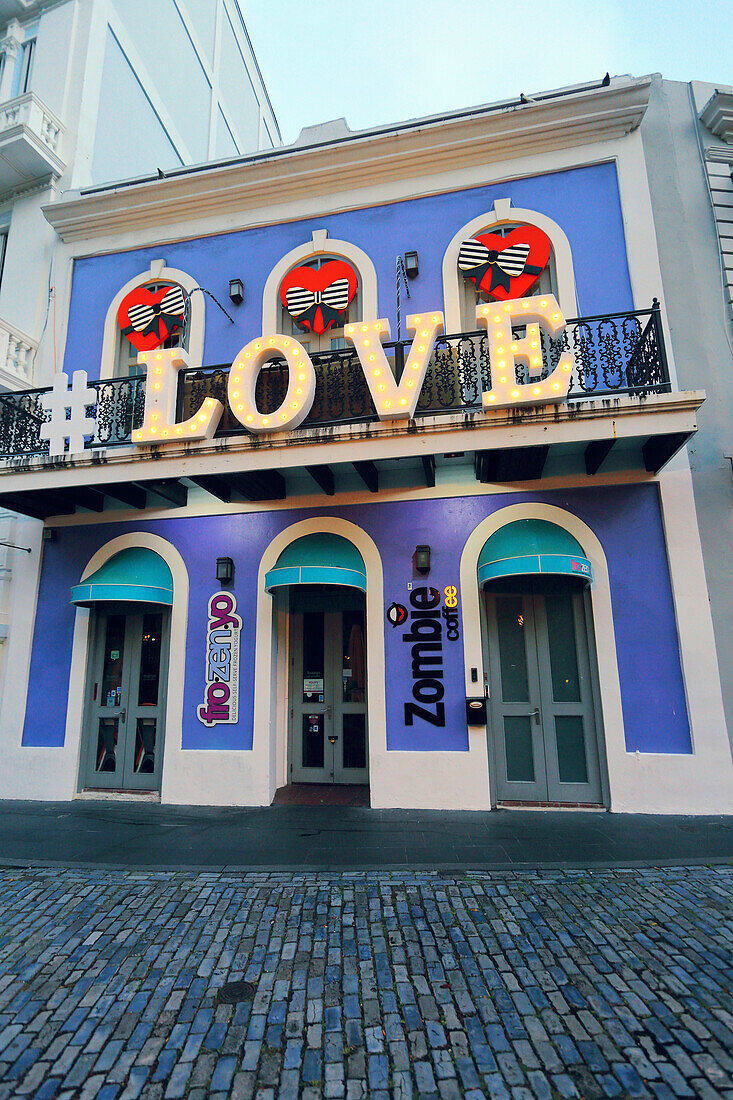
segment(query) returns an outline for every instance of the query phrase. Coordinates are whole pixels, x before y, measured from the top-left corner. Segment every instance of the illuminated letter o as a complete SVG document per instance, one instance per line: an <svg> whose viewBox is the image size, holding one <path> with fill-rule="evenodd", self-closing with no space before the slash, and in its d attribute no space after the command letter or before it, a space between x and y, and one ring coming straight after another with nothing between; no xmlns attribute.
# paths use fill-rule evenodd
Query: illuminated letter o
<svg viewBox="0 0 733 1100"><path fill-rule="evenodd" d="M247 430L256 434L294 429L300 425L310 412L315 395L316 378L312 363L304 347L291 336L279 335L255 339L241 349L233 362L229 377L228 398L232 412ZM265 414L259 413L255 401L255 389L260 370L272 358L284 358L288 368L288 389L283 403L275 411Z"/></svg>

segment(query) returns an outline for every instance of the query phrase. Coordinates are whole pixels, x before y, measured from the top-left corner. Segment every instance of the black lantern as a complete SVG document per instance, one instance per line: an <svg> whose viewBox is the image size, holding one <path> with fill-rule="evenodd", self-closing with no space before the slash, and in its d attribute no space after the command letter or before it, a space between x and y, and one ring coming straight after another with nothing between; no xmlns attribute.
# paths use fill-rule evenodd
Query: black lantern
<svg viewBox="0 0 733 1100"><path fill-rule="evenodd" d="M228 584L232 582L234 577L234 561L229 557L219 557L216 562L216 580L223 584Z"/></svg>
<svg viewBox="0 0 733 1100"><path fill-rule="evenodd" d="M232 302L236 305L242 304L243 299L243 284L241 280L237 278L229 280L229 296Z"/></svg>
<svg viewBox="0 0 733 1100"><path fill-rule="evenodd" d="M429 574L431 566L431 549L429 545L416 545L413 557L413 563L415 571L423 576Z"/></svg>
<svg viewBox="0 0 733 1100"><path fill-rule="evenodd" d="M408 279L413 279L417 277L419 273L418 259L418 255L417 251L409 251L404 254L404 260L405 272Z"/></svg>

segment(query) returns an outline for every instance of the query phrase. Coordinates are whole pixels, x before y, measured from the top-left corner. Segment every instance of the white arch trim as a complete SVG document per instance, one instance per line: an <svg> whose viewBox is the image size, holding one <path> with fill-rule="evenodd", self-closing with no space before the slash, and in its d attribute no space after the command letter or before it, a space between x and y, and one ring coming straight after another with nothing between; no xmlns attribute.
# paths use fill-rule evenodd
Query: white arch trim
<svg viewBox="0 0 733 1100"><path fill-rule="evenodd" d="M348 260L358 271L361 281L362 321L378 320L378 301L376 269L370 257L360 248L348 242L329 238L327 230L314 230L311 241L295 248L282 257L269 274L263 291L262 336L269 336L279 333L279 290L282 280L291 268L300 263L305 263L320 255L336 255Z"/></svg>
<svg viewBox="0 0 733 1100"><path fill-rule="evenodd" d="M130 291L151 282L171 282L180 285L189 295L198 284L189 274L181 270L167 267L163 258L151 262L149 270L141 273L129 280L116 294L109 306L104 323L103 346L99 377L103 379L113 377L116 369L117 351L120 332L117 320L117 313L121 302ZM205 307L204 296L199 293L190 298L189 341L188 345L189 361L194 366L202 365L203 359L205 328Z"/></svg>
<svg viewBox="0 0 733 1100"><path fill-rule="evenodd" d="M572 254L568 238L560 226L550 218L536 211L513 207L509 198L495 200L493 211L474 218L462 227L451 240L444 255L442 271L445 324L447 333L460 332L462 327L460 300L460 281L462 277L458 268L458 254L463 241L482 232L491 230L504 224L521 223L531 224L543 230L551 241L554 253L557 281L557 298L565 318L576 316L577 302Z"/></svg>
<svg viewBox="0 0 733 1100"><path fill-rule="evenodd" d="M160 536L145 532L132 532L112 539L95 553L84 568L80 580L84 580L123 549L141 547L152 550L160 556L170 568L173 580L173 603L171 609L170 635L161 800L166 801L166 783L180 759L183 710L183 698L189 594L188 572L182 557L175 547ZM75 784L78 784L84 712L84 701L89 643L90 609L77 607L73 635L65 745L72 749L76 758Z"/></svg>
<svg viewBox="0 0 733 1100"><path fill-rule="evenodd" d="M608 768L611 808L616 800L619 776L628 755L625 746L622 707L608 569L605 554L597 537L587 525L571 513L555 506L538 503L522 503L501 508L478 524L466 541L461 558L460 572L463 614L464 665L467 695L475 694L475 685L468 680L471 667L484 668L481 627L480 592L478 581L478 559L486 541L499 529L518 520L537 518L549 521L569 532L580 544L593 566L595 581L590 593L597 654L597 663L601 712L596 718L600 739L605 733L605 752ZM599 745L601 766L604 758L603 745Z"/></svg>
<svg viewBox="0 0 733 1100"><path fill-rule="evenodd" d="M253 769L269 776L269 802L278 788L287 782L287 747L288 725L287 684L287 615L278 613L276 598L265 590L265 574L273 568L284 549L299 538L310 534L326 532L343 537L358 549L365 563L367 576L366 611L367 703L370 784L379 786L386 750L385 668L383 616L383 574L380 554L373 540L361 527L339 517L323 516L299 521L278 534L267 547L260 561L257 589L253 761Z"/></svg>

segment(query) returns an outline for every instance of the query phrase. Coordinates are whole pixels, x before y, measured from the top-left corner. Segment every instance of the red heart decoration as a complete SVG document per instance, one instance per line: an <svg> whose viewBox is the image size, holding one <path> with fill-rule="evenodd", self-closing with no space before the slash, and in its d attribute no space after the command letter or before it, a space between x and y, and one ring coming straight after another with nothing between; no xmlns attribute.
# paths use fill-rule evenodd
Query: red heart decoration
<svg viewBox="0 0 733 1100"><path fill-rule="evenodd" d="M143 286L135 288L127 294L120 304L117 315L118 323L129 341L138 351L145 351L154 349L162 345L171 333L181 328L183 323L183 314L178 323L171 323L169 328L167 322L160 318L155 331L144 335L132 328L128 310L135 305L144 305L153 308L158 305L171 289L169 285L153 292Z"/></svg>
<svg viewBox="0 0 733 1100"><path fill-rule="evenodd" d="M540 228L530 225L523 225L511 231L505 236L489 233L480 235L475 238L491 250L495 250L499 253L511 245L520 244L530 244L530 250L526 260L526 266L540 269L538 274L525 272L518 276L509 278L509 291L501 286L495 286L493 290L489 291L492 281L492 270L488 269L477 288L494 300L502 301L523 297L535 284L549 262L551 247L550 239ZM465 277L477 281L467 273Z"/></svg>
<svg viewBox="0 0 733 1100"><path fill-rule="evenodd" d="M304 265L293 269L284 277L280 287L280 296L284 309L289 310L286 295L288 290L293 287L302 287L305 291L322 292L338 279L346 278L348 282L348 304L339 314L344 313L356 294L358 283L357 273L346 261L335 260L327 262L319 270ZM297 317L293 318L300 327L321 335L336 323L336 318L332 316L327 322L319 305L312 320Z"/></svg>

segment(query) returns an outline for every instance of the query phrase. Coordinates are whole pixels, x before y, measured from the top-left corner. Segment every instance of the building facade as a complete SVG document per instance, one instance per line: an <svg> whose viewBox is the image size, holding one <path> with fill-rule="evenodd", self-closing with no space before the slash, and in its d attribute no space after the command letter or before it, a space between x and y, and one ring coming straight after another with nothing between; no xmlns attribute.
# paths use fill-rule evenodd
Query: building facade
<svg viewBox="0 0 733 1100"><path fill-rule="evenodd" d="M0 0L0 393L48 385L61 363L57 349L64 323L57 292L56 236L41 209L71 189L85 189L133 177L172 172L186 165L232 157L280 145L279 131L236 0L158 0L153 4L130 0ZM16 550L0 546L0 691L4 676L13 605L12 574L18 559ZM24 545L28 538L22 518L4 512L0 517L0 542Z"/></svg>
<svg viewBox="0 0 733 1100"><path fill-rule="evenodd" d="M39 521L17 590L26 624L10 638L13 686L2 698L3 796L33 798L140 794L172 803L266 805L288 783L368 784L372 806L484 809L493 806L556 805L630 811L708 813L733 809L733 773L686 445L705 416L705 393L681 387L669 330L641 132L652 81L623 79L320 142L158 180L67 196L44 211L58 236L63 367L51 388L2 403L0 503Z"/></svg>

